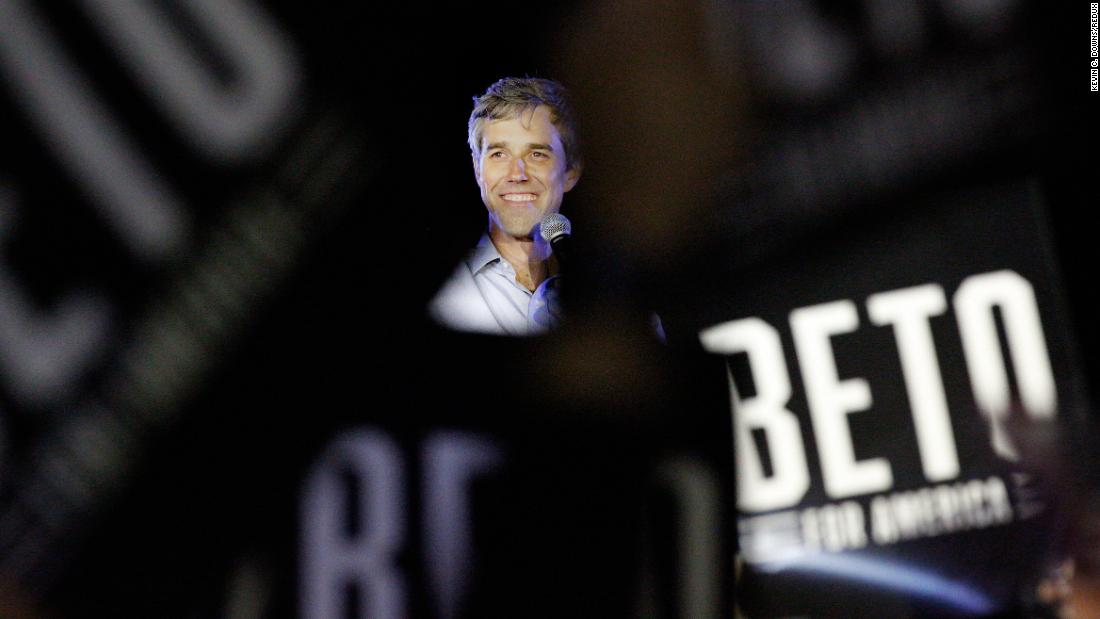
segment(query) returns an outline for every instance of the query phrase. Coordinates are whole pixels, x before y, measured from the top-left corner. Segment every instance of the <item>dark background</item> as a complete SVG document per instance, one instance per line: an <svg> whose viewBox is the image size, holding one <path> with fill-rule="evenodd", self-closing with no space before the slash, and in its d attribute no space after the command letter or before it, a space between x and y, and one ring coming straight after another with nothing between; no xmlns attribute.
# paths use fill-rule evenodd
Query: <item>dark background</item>
<svg viewBox="0 0 1100 619"><path fill-rule="evenodd" d="M513 602L549 616L610 591L587 615L632 614L644 488L627 484L667 454L692 453L720 471L729 457L724 385L698 351L694 333L713 322L938 279L1023 260L1041 274L1058 344L1060 378L1073 385L1075 416L1092 419L1089 394L1097 388L1095 242L1090 210L1096 206L1096 94L1087 92L1088 3L993 3L704 3L682 7L600 3L456 7L258 2L297 60L299 80L280 120L249 155L222 160L202 150L163 113L80 3L6 3L3 10L36 15L107 110L183 207L182 245L150 258L134 252L108 223L54 142L70 138L40 123L11 72L0 89L2 255L9 281L46 333L70 293L95 292L110 318L93 350L56 384L29 388L18 355L0 370L0 546L6 611L14 616L187 616L223 612L232 578L255 567L272 590L265 616L294 616L297 499L305 472L334 435L364 424L387 428L410 450L433 427L483 430L517 453L516 478L550 480L563 488L556 503L519 493L514 512L486 512L484 523L525 517L505 538L482 537L487 557L523 558L524 543L555 556L539 569L569 573L562 584L537 569L527 580L488 566L484 583L516 586ZM423 306L485 226L465 139L472 98L505 74L562 78L578 99L592 166L565 204L585 254L570 301L579 317L561 343L508 343L444 333L424 319ZM951 227L973 193L994 200L940 256L947 267L909 252L940 225ZM198 47L200 60L228 89L240 79L177 2L153 2ZM552 516L579 504L591 509L556 531L584 530L602 541L593 547L538 534ZM1029 184L1043 227L996 202L996 186ZM881 7L913 8L882 35L872 16ZM670 346L656 347L646 327L652 308L664 318ZM565 442L583 454L580 464L562 469L555 448ZM5 346L35 329L13 320L2 331ZM882 254L852 252L863 237L883 242ZM487 373L502 407L482 406ZM869 142L884 142L885 159L863 158ZM424 568L409 550L408 569L417 583ZM2 59L9 68L23 57L9 44ZM207 265L236 265L212 279ZM854 275L851 264L866 266L871 281Z"/></svg>

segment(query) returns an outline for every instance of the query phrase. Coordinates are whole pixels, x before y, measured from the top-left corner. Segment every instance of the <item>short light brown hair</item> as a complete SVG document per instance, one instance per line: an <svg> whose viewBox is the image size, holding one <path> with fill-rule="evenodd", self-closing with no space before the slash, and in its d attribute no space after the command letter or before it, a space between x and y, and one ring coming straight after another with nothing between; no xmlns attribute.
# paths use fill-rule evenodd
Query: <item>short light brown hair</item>
<svg viewBox="0 0 1100 619"><path fill-rule="evenodd" d="M468 141L475 159L480 159L482 138L486 121L516 118L526 111L543 104L550 109L550 120L558 130L565 153L567 170L581 169L582 161L573 114L563 85L551 79L527 77L523 78L505 77L490 86L483 95L474 98L474 108L468 123Z"/></svg>

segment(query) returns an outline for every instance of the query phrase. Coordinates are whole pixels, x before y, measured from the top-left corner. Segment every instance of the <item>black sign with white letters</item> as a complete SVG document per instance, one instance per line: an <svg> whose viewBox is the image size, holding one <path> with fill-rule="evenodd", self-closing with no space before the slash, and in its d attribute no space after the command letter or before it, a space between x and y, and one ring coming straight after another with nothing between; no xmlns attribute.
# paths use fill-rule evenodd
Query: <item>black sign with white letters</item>
<svg viewBox="0 0 1100 619"><path fill-rule="evenodd" d="M843 220L812 238L797 256L785 256L748 272L724 294L710 293L699 305L699 341L705 349L727 357L735 431L740 549L747 568L742 604L753 616L828 615L827 608L844 608L854 616L880 616L881 604L899 605L913 613L982 616L1013 608L1027 579L1035 577L1056 507L1034 470L1034 427L1060 426L1081 410L1078 367L1064 330L1066 322L1039 195L1032 181L987 181L974 187L928 194L860 220ZM1018 549L1006 558L1004 545Z"/></svg>

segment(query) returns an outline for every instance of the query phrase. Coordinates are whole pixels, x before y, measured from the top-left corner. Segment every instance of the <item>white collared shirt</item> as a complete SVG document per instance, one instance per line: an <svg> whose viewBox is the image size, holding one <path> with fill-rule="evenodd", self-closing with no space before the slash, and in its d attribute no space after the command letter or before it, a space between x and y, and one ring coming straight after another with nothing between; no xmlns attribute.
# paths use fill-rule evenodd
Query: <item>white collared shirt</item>
<svg viewBox="0 0 1100 619"><path fill-rule="evenodd" d="M487 235L483 235L474 249L458 266L455 271L429 304L429 314L440 324L459 331L520 336L531 335L544 332L556 322L558 315L557 289L559 277L553 276L542 282L533 293L517 282L514 268L500 254Z"/></svg>

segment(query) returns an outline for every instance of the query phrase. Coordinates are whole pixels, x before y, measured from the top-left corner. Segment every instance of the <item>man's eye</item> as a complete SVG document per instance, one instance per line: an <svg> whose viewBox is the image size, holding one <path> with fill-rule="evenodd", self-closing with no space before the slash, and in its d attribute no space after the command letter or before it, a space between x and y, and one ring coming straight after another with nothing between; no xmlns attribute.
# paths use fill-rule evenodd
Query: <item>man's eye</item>
<svg viewBox="0 0 1100 619"><path fill-rule="evenodd" d="M496 151L489 154L489 158L493 158L498 159L502 158L505 154L501 151Z"/></svg>
<svg viewBox="0 0 1100 619"><path fill-rule="evenodd" d="M536 159L545 159L549 158L549 154L545 152L541 151L534 151L531 156Z"/></svg>

